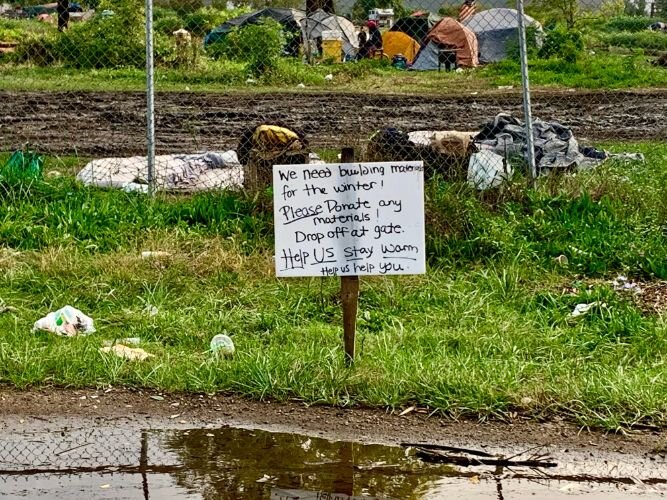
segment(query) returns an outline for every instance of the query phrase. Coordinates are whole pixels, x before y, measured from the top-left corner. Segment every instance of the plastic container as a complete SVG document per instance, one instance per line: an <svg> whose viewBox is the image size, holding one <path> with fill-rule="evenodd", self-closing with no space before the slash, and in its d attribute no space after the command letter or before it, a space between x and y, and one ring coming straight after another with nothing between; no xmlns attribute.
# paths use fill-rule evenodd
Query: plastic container
<svg viewBox="0 0 667 500"><path fill-rule="evenodd" d="M233 355L235 351L235 347L233 341L229 336L222 334L218 334L211 339L210 347L211 351L216 355L229 356Z"/></svg>
<svg viewBox="0 0 667 500"><path fill-rule="evenodd" d="M343 56L343 51L342 40L326 40L322 39L322 58L325 60L330 59L336 62L342 62Z"/></svg>

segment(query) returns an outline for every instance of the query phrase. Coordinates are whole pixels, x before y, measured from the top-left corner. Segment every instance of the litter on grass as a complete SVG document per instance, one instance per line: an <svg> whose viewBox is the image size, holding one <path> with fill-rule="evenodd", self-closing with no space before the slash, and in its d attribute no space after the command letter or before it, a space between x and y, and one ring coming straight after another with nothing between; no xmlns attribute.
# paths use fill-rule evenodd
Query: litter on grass
<svg viewBox="0 0 667 500"><path fill-rule="evenodd" d="M587 313L595 307L606 307L606 304L597 301L590 303L585 303L577 304L574 309L570 315L572 317L578 317L583 315Z"/></svg>
<svg viewBox="0 0 667 500"><path fill-rule="evenodd" d="M70 337L89 334L95 332L93 319L84 314L74 307L68 305L58 310L50 313L36 322L32 328L33 333L37 331L47 331L58 335Z"/></svg>
<svg viewBox="0 0 667 500"><path fill-rule="evenodd" d="M104 347L111 347L116 344L137 345L141 343L141 339L138 337L132 337L130 338L126 338L114 340L106 340L102 343Z"/></svg>
<svg viewBox="0 0 667 500"><path fill-rule="evenodd" d="M146 352L144 349L138 348L132 348L122 344L116 344L116 345L99 348L101 353L114 353L117 357L133 361L137 360L139 361L143 361L151 357L154 357L154 355Z"/></svg>
<svg viewBox="0 0 667 500"><path fill-rule="evenodd" d="M16 150L2 168L0 168L0 176L5 179L14 180L36 180L42 177L44 158L36 153L28 150Z"/></svg>
<svg viewBox="0 0 667 500"><path fill-rule="evenodd" d="M566 255L565 255L562 254L555 258L554 259L554 260L558 265L563 266L567 266L569 262L569 261Z"/></svg>
<svg viewBox="0 0 667 500"><path fill-rule="evenodd" d="M502 156L490 151L480 151L482 152L472 154L470 159L468 171L468 184L477 189L482 191L497 187L511 178L512 174L512 168Z"/></svg>
<svg viewBox="0 0 667 500"><path fill-rule="evenodd" d="M158 258L169 257L172 255L168 252L160 251L145 251L141 253L142 260L143 259L151 259Z"/></svg>
<svg viewBox="0 0 667 500"><path fill-rule="evenodd" d="M642 290L640 286L636 283L631 281L625 276L619 275L616 279L612 281L612 285L616 291L629 291L634 293L641 294Z"/></svg>
<svg viewBox="0 0 667 500"><path fill-rule="evenodd" d="M213 337L210 344L210 348L214 355L230 356L233 355L235 351L235 347L232 340L228 335L220 334Z"/></svg>

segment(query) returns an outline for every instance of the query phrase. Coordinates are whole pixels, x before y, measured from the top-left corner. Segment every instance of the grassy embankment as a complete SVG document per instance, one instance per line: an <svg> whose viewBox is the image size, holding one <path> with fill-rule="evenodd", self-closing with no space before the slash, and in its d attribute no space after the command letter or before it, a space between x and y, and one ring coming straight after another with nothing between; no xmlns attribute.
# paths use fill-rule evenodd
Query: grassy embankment
<svg viewBox="0 0 667 500"><path fill-rule="evenodd" d="M460 184L433 182L426 187L428 272L425 276L362 279L357 364L351 369L344 368L341 341L338 279L275 279L272 269L272 220L265 197L251 199L238 194L205 194L189 197L161 197L152 202L138 195L83 188L65 177L25 186L2 185L0 191L0 294L5 312L0 315L0 381L22 388L47 384L72 387L118 385L139 386L171 391L231 391L259 399L299 398L310 403L357 404L397 407L414 403L457 417L506 417L514 412L536 418L561 416L581 423L612 428L637 422L667 425L667 327L664 313L647 312L628 295L615 292L609 281L621 273L642 281L667 280L667 147L663 144L615 145L616 149L645 151L647 164L609 163L594 171L545 182L533 192L516 186L488 202ZM89 337L63 338L29 331L35 319L66 304L74 305L93 317L99 332ZM97 352L103 340L135 336L154 357L144 362L129 362ZM238 351L232 359L213 359L207 351L211 336L225 331L233 337ZM603 303L577 319L569 316L576 303ZM47 168L73 172L80 161L66 158L63 164L51 159ZM141 260L141 250L168 251L172 256L158 261ZM560 267L553 258L566 254L570 263Z"/></svg>
<svg viewBox="0 0 667 500"><path fill-rule="evenodd" d="M157 91L227 92L320 91L377 93L436 94L463 94L482 91L494 91L500 86L513 86L518 90L521 84L519 64L513 60L459 73L409 72L398 70L377 62L354 63L309 67L297 62L281 61L277 72L248 83L241 64L228 62L212 63L196 70L158 69L156 76ZM642 56L612 55L588 56L572 64L558 60L534 60L531 64L531 84L535 90L546 89L555 90L572 88L598 90L657 88L667 88L667 70L650 65ZM58 67L44 67L0 65L0 90L27 91L143 91L145 87L145 73L139 69L95 69L89 70ZM335 75L333 81L324 80L327 74ZM296 89L299 83L306 85L306 89Z"/></svg>

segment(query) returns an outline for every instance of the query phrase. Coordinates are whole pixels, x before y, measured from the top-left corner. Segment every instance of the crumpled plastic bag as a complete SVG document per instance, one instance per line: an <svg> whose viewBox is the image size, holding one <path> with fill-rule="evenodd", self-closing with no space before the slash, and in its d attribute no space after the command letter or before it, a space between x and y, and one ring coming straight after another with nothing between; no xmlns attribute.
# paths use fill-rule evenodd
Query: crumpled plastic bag
<svg viewBox="0 0 667 500"><path fill-rule="evenodd" d="M510 165L506 163L503 157L491 151L485 150L472 154L469 162L468 173L468 184L481 191L491 189L500 186L503 182L507 182L512 177L512 169Z"/></svg>
<svg viewBox="0 0 667 500"><path fill-rule="evenodd" d="M32 330L33 333L40 330L47 331L58 335L70 337L81 335L86 335L95 332L93 319L89 317L74 307L68 305L58 310L50 313L36 322L35 323Z"/></svg>
<svg viewBox="0 0 667 500"><path fill-rule="evenodd" d="M596 301L591 303L581 303L576 305L574 309L570 314L570 317L578 317L588 313L590 311L595 307L606 308L608 304L599 302L600 301Z"/></svg>
<svg viewBox="0 0 667 500"><path fill-rule="evenodd" d="M146 352L144 349L138 348L132 348L122 344L116 344L112 346L108 346L100 348L100 353L111 353L115 354L118 358L126 359L132 361L143 361L151 357L154 357L154 355Z"/></svg>
<svg viewBox="0 0 667 500"><path fill-rule="evenodd" d="M42 173L44 161L43 157L34 152L26 150L17 150L12 155L5 165L0 168L0 176L12 180L35 180L42 178Z"/></svg>

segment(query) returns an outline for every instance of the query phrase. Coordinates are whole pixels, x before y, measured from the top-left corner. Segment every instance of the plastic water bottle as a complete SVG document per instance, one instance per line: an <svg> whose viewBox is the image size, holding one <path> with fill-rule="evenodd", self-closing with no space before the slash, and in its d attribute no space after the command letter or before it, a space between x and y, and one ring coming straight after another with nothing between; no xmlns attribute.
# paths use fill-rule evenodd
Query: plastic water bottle
<svg viewBox="0 0 667 500"><path fill-rule="evenodd" d="M229 356L233 355L235 351L235 347L233 341L229 336L223 334L219 334L214 336L210 344L210 348L213 353L217 355Z"/></svg>

